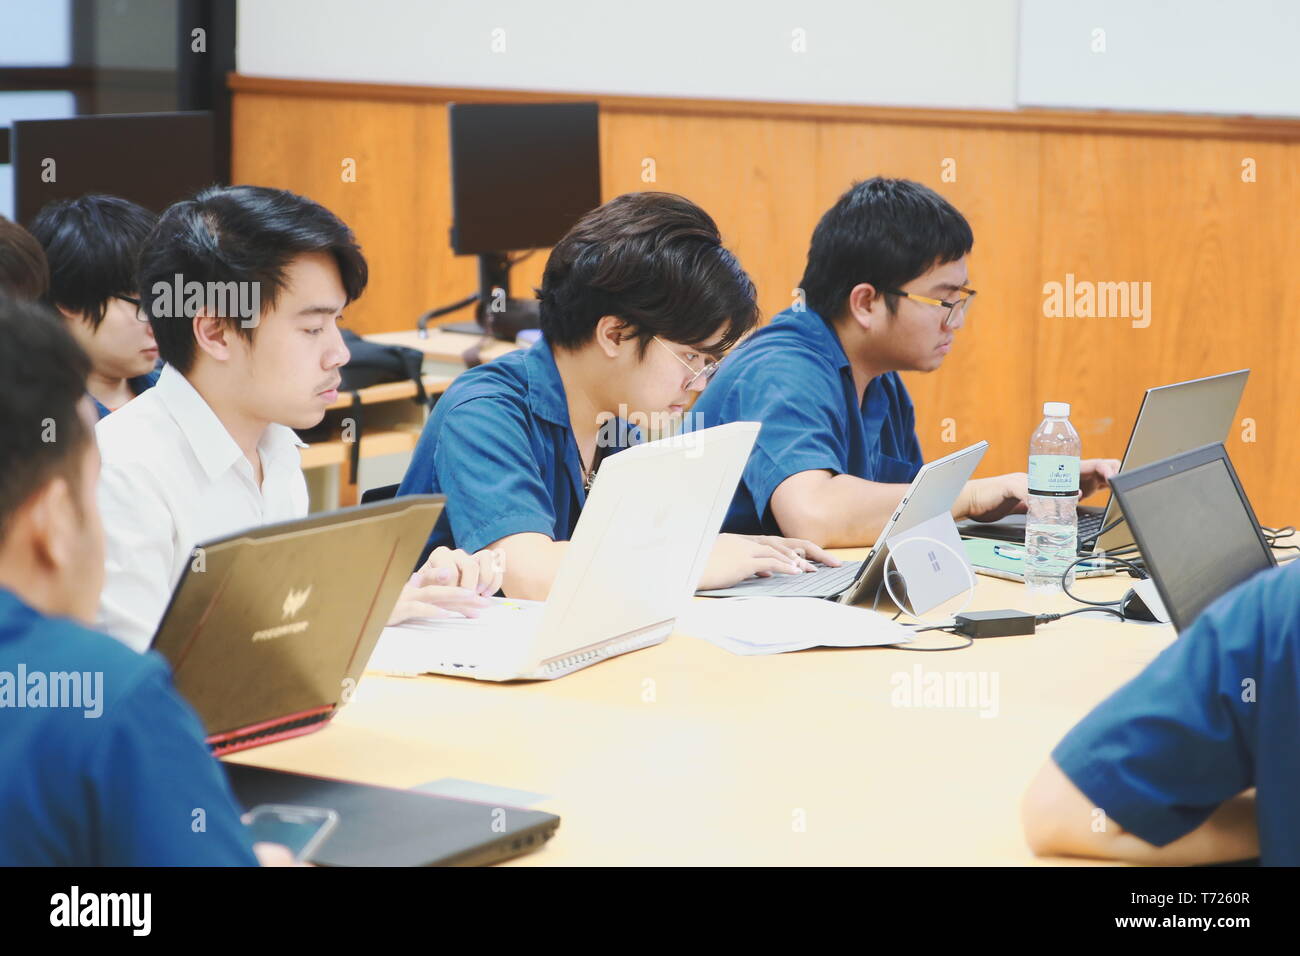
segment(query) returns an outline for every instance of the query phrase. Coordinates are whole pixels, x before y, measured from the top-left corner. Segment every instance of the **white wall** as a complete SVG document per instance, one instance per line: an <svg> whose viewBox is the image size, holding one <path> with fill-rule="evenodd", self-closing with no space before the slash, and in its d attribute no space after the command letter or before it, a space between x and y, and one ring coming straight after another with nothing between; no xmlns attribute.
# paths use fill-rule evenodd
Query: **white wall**
<svg viewBox="0 0 1300 956"><path fill-rule="evenodd" d="M753 0L239 0L238 70L251 75L329 80L584 92L933 107L1008 109L1036 106L1300 116L1300 1L1292 0ZM1105 52L1093 52L1097 28L1105 30ZM806 52L794 52L799 29L806 40Z"/></svg>
<svg viewBox="0 0 1300 956"><path fill-rule="evenodd" d="M1014 107L1017 0L617 0L240 0L238 12L237 70L252 75L347 81L697 97L943 107L1006 108ZM495 29L503 30L504 52L492 52ZM806 40L806 52L795 52L799 29Z"/></svg>
<svg viewBox="0 0 1300 956"><path fill-rule="evenodd" d="M1087 3L1066 3L1059 0L1022 0L1021 49L1018 100L1025 105L1300 117L1300 4L1293 0L1091 0Z"/></svg>

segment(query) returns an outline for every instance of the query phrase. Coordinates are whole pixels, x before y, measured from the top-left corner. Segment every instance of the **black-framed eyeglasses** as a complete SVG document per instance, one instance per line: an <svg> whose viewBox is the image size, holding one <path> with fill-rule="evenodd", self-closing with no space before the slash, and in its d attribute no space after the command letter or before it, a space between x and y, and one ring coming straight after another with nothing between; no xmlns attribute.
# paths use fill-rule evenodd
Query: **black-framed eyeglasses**
<svg viewBox="0 0 1300 956"><path fill-rule="evenodd" d="M136 318L141 321L147 321L148 317L144 313L142 307L142 301L140 298L119 294L115 294L113 297L132 304L136 309Z"/></svg>
<svg viewBox="0 0 1300 956"><path fill-rule="evenodd" d="M976 290L963 286L957 290L966 294L963 297L954 301L943 300L898 290L881 290L886 293L900 296L929 305L945 307L947 311L940 325L945 330L950 330L955 317L964 318L971 308L971 301L977 294Z"/></svg>
<svg viewBox="0 0 1300 956"><path fill-rule="evenodd" d="M721 364L717 361L709 362L702 368L697 370L675 352L658 336L652 337L681 364L691 373L691 378L685 383L684 390L689 390L698 380L703 386L707 384Z"/></svg>

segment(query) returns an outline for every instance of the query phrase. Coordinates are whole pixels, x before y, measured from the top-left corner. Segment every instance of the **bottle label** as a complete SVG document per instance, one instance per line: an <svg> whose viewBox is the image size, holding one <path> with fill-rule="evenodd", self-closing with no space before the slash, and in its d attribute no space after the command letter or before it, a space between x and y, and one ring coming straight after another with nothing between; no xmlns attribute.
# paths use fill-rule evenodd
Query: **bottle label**
<svg viewBox="0 0 1300 956"><path fill-rule="evenodd" d="M1073 456L1051 455L1030 455L1029 460L1028 482L1029 494L1048 497L1064 497L1077 495L1079 491L1079 459Z"/></svg>

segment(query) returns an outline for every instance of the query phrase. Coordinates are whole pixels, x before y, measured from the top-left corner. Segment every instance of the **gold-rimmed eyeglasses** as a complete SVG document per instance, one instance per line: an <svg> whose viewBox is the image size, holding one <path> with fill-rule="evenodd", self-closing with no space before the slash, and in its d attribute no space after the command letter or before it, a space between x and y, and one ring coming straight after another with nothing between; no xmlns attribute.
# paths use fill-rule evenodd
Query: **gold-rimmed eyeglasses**
<svg viewBox="0 0 1300 956"><path fill-rule="evenodd" d="M671 348L657 336L652 337L681 364L691 373L691 378L685 383L684 390L689 390L699 381L702 387L705 386L718 369L720 362L715 361L707 362L703 368L697 370Z"/></svg>
<svg viewBox="0 0 1300 956"><path fill-rule="evenodd" d="M955 319L964 320L971 307L971 301L977 294L976 290L963 286L957 290L965 294L962 298L952 301L924 296L899 290L881 290L886 293L900 296L929 305L943 307L947 310L940 326L945 330L952 329Z"/></svg>

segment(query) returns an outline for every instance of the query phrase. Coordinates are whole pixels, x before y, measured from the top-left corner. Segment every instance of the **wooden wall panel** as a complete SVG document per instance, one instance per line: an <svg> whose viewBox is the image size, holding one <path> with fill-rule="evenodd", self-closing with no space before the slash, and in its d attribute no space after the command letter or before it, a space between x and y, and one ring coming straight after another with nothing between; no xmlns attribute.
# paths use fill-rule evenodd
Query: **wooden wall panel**
<svg viewBox="0 0 1300 956"><path fill-rule="evenodd" d="M237 97L233 109L233 181L291 189L321 202L345 220L356 233L371 266L370 282L364 297L347 311L347 324L361 334L412 327L423 311L464 297L477 289L476 258L453 255L450 248L451 200L446 106L439 103L408 103L295 96ZM527 296L540 279L546 253L540 250L514 272L512 293ZM355 159L356 181L344 180L344 159ZM470 309L445 321L469 321Z"/></svg>
<svg viewBox="0 0 1300 956"><path fill-rule="evenodd" d="M1287 478L1300 458L1299 416L1285 394L1300 354L1294 329L1300 322L1300 298L1286 293L1296 247L1296 229L1282 210L1297 208L1300 197L1294 172L1300 149L1293 145L1062 133L1044 140L1040 282L1063 281L1069 272L1078 280L1150 282L1150 325L1136 328L1128 317L1049 318L1038 312L1040 355L1038 386L1044 393L1086 395L1086 411L1078 417L1087 451L1121 454L1145 387L1246 367L1253 369L1228 448L1263 521L1283 523L1296 517L1295 495ZM1242 182L1242 156L1256 159L1258 182ZM1242 441L1242 419L1255 419L1257 441Z"/></svg>
<svg viewBox="0 0 1300 956"><path fill-rule="evenodd" d="M1024 469L1028 438L1044 400L1071 400L1086 455L1121 455L1144 387L1240 367L1254 369L1238 419L1253 418L1258 440L1245 443L1239 427L1228 446L1263 521L1281 524L1300 517L1288 477L1300 459L1300 418L1289 388L1300 353L1300 299L1288 282L1300 245L1293 219L1300 200L1300 123L1216 118L1026 111L1009 114L598 97L602 106L601 147L604 198L640 188L680 192L707 208L756 283L765 317L789 307L817 218L852 181L878 174L915 178L939 190L964 212L976 233L970 273L980 299L945 365L937 373L904 375L917 405L918 431L928 458L985 437L992 444L980 474ZM446 101L584 99L517 92L343 85L234 77L234 178L302 191L335 210L356 229L372 265L367 295L349 310L349 323L361 333L408 328L422 310L462 297L476 287L474 259L451 255ZM1064 282L1068 272L1078 280L1151 282L1151 325L1134 329L1130 318L1058 318L1044 315L1044 282ZM546 249L517 268L513 292L525 296L540 279ZM1242 182L1242 159L1254 159L1257 182ZM343 181L341 162L357 160L357 182ZM953 160L954 181L944 181L945 160ZM644 178L646 158L654 161L654 181Z"/></svg>

